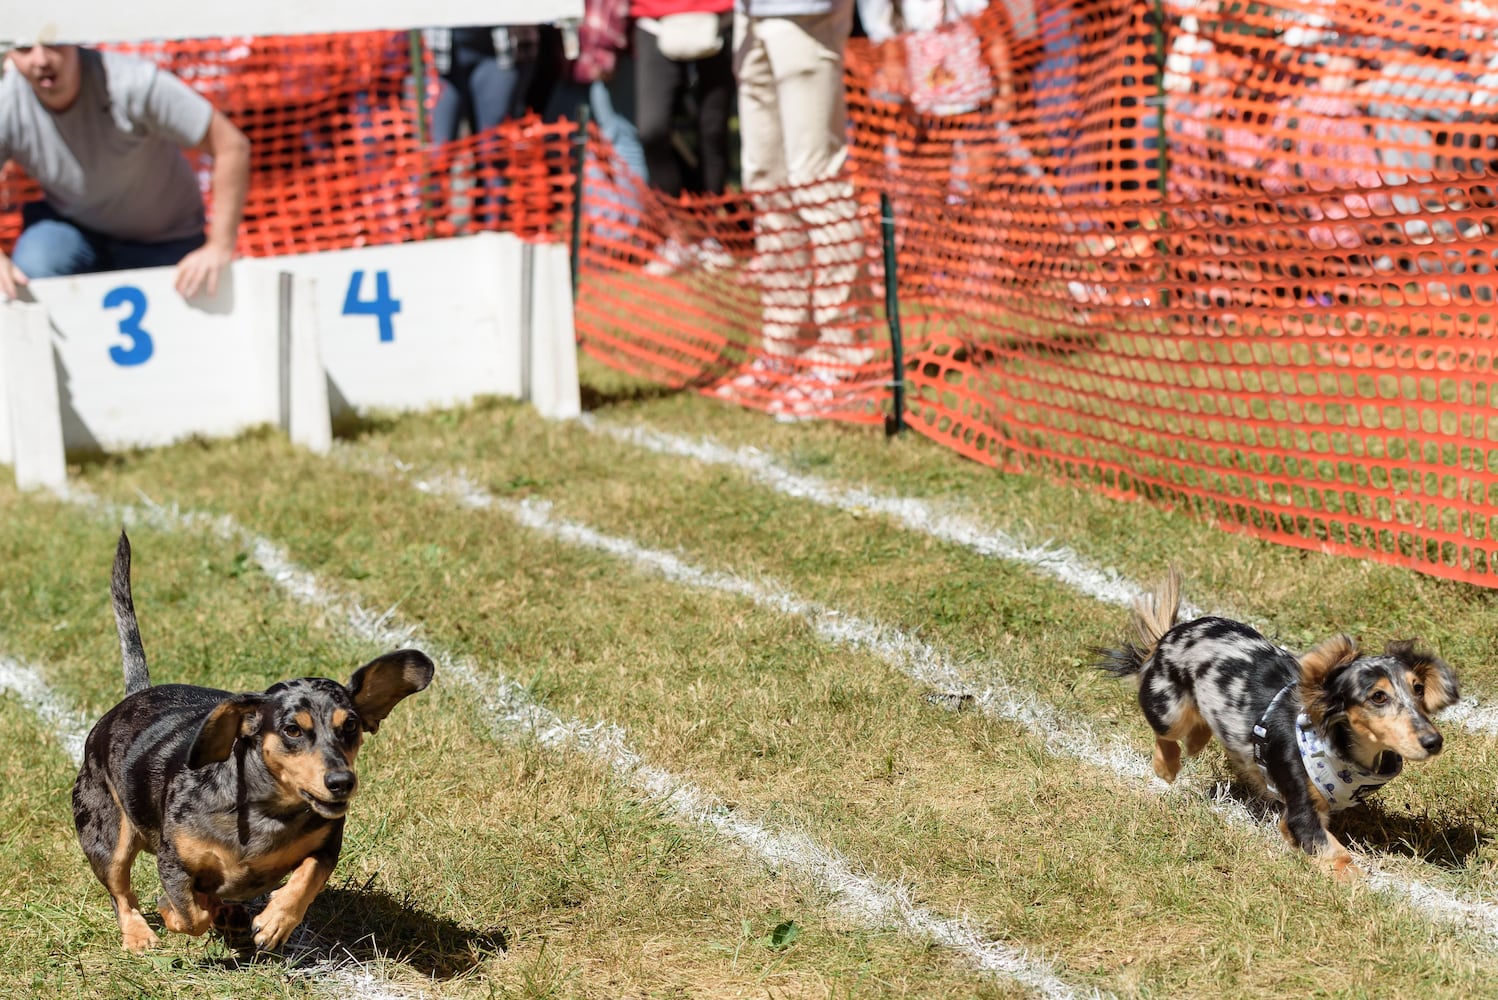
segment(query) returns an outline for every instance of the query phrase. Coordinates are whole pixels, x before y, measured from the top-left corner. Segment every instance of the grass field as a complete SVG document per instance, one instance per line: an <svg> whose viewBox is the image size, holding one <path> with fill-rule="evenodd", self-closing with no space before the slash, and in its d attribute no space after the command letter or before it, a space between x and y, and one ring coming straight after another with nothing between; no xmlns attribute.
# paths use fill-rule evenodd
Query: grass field
<svg viewBox="0 0 1498 1000"><path fill-rule="evenodd" d="M655 395L592 372L586 419L556 425L511 402L367 423L323 459L293 450L272 433L111 458L74 468L69 498L0 489L0 686L0 995L48 997L1065 997L1498 996L1498 857L1493 786L1498 774L1498 611L1493 594L1402 570L1264 545L1170 512L969 464L925 441L819 424L787 425L691 395ZM283 955L246 959L216 941L171 935L147 958L122 954L113 912L76 845L68 806L80 736L123 690L106 580L120 523L135 543L135 596L154 679L249 690L304 673L338 677L394 645L418 644L439 663L433 687L399 707L361 754L361 787L336 875ZM1333 825L1374 875L1345 887L1284 847L1259 804L1236 795L1215 745L1168 790L1148 772L1149 735L1129 690L1091 668L1092 648L1122 638L1127 599L1179 563L1193 606L1247 618L1294 647L1345 629L1372 643L1418 634L1460 670L1468 700L1443 723L1448 748ZM154 863L142 856L135 883L148 908L158 892Z"/></svg>

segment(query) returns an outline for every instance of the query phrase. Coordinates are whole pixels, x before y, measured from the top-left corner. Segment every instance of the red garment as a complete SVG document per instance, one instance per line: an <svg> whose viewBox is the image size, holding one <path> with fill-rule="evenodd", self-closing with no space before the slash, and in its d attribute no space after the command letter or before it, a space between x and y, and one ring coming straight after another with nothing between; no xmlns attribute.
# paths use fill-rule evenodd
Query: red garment
<svg viewBox="0 0 1498 1000"><path fill-rule="evenodd" d="M658 18L677 13L702 12L722 14L733 10L733 0L630 0L630 15L634 18Z"/></svg>
<svg viewBox="0 0 1498 1000"><path fill-rule="evenodd" d="M569 68L574 80L583 84L608 79L614 72L619 52L626 50L628 46L627 24L629 0L586 0L583 20L578 29L579 50L578 55Z"/></svg>

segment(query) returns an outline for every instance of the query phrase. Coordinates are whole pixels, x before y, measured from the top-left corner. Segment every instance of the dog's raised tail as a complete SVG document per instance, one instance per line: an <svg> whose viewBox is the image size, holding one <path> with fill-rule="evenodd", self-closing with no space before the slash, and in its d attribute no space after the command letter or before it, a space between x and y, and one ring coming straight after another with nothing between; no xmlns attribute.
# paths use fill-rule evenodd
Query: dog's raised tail
<svg viewBox="0 0 1498 1000"><path fill-rule="evenodd" d="M1162 637L1176 623L1181 599L1181 576L1178 569L1172 566L1163 580L1149 593L1140 595L1134 602L1130 618L1133 634L1122 648L1098 650L1098 667L1119 677L1132 677L1138 674Z"/></svg>
<svg viewBox="0 0 1498 1000"><path fill-rule="evenodd" d="M1131 620L1135 634L1135 642L1151 651L1168 630L1176 624L1181 598L1181 575L1177 567L1171 565L1165 577L1152 592L1142 595L1135 600Z"/></svg>
<svg viewBox="0 0 1498 1000"><path fill-rule="evenodd" d="M126 532L122 529L113 566L111 581L111 595L122 655L126 696L134 694L151 686L147 662L142 643L132 598L130 580L131 547Z"/></svg>

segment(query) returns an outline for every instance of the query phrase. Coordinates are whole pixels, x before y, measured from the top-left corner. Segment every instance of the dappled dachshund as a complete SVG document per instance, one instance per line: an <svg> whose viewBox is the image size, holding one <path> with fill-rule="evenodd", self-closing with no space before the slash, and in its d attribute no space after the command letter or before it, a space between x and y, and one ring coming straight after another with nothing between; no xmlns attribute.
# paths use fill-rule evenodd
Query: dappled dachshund
<svg viewBox="0 0 1498 1000"><path fill-rule="evenodd" d="M1187 755L1197 754L1215 734L1238 772L1257 789L1285 804L1280 825L1284 837L1341 876L1356 872L1350 854L1327 830L1328 815L1352 805L1400 773L1405 758L1421 761L1441 752L1442 738L1429 717L1458 700L1458 681L1452 668L1411 641L1390 642L1381 654L1363 653L1347 635L1335 635L1298 659L1247 625L1215 616L1177 624L1181 582L1174 570L1157 590L1136 602L1131 618L1135 636L1120 649L1100 650L1100 667L1117 676L1137 679L1139 705L1156 734L1152 768L1161 779L1173 782L1181 767L1182 744Z"/></svg>
<svg viewBox="0 0 1498 1000"><path fill-rule="evenodd" d="M331 874L340 853L345 815L358 784L354 763L365 732L373 733L399 701L427 687L435 670L428 656L405 649L379 657L355 671L347 686L323 677L282 681L261 692L235 693L181 684L151 685L130 590L130 544L122 531L113 568L111 592L123 658L126 696L89 733L73 795L74 818L82 848L114 903L126 950L138 952L158 944L131 886L132 861L142 849L155 854L164 894L158 908L167 929L198 936L215 926L227 931L247 923L247 912L239 903L275 889L249 927L256 947L273 951L285 942Z"/></svg>

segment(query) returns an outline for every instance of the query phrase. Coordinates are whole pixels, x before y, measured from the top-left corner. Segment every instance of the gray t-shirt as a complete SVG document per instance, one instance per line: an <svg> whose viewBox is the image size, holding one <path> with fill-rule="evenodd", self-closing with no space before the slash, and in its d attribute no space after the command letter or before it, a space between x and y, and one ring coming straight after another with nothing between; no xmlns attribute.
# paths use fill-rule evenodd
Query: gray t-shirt
<svg viewBox="0 0 1498 1000"><path fill-rule="evenodd" d="M68 110L55 114L43 105L24 76L9 65L0 82L0 163L11 158L40 184L51 207L64 217L84 227L115 238L145 242L165 242L203 233L205 212L198 180L182 149L202 142L214 113L212 104L176 77L142 58L80 47L81 91Z"/></svg>

